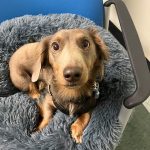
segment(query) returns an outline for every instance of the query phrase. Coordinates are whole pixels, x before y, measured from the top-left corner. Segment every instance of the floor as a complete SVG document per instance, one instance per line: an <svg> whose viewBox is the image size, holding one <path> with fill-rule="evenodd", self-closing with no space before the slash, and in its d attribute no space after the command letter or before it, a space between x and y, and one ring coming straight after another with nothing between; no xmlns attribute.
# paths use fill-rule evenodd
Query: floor
<svg viewBox="0 0 150 150"><path fill-rule="evenodd" d="M150 114L150 95L149 97L143 104Z"/></svg>
<svg viewBox="0 0 150 150"><path fill-rule="evenodd" d="M129 122L128 123L122 137L120 144L117 148L116 150L150 150L150 112L143 106L145 105L141 105L137 107L136 106L135 110L132 115Z"/></svg>

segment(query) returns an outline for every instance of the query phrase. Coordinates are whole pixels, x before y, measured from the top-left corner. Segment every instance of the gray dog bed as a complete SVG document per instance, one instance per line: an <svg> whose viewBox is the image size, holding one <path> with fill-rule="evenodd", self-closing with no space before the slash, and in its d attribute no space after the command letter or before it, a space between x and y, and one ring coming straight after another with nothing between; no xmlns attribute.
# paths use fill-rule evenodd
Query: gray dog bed
<svg viewBox="0 0 150 150"><path fill-rule="evenodd" d="M111 34L100 27L96 26L93 22L85 18L76 15L68 14L62 14L60 15L50 15L44 16L40 15L36 16L25 16L6 21L0 24L0 149L3 150L15 149L22 150L28 149L43 150L47 149L52 150L113 150L114 145L118 144L121 134L121 125L118 119L118 116L123 100L131 94L132 94L135 89L135 84L129 59L126 51ZM92 27L98 28L100 34L106 43L110 50L110 58L108 64L106 64L105 75L104 81L100 84L100 92L99 105L93 110L92 117L87 127L84 132L82 144L76 144L71 137L70 132L70 125L75 119L74 117L70 117L62 113L58 109L51 123L41 132L33 132L39 119L39 113L35 101L31 100L27 94L19 91L11 84L9 77L8 62L10 57L17 48L26 43L30 37L32 37L37 40L44 36L52 34L61 29L76 28L87 28Z"/></svg>

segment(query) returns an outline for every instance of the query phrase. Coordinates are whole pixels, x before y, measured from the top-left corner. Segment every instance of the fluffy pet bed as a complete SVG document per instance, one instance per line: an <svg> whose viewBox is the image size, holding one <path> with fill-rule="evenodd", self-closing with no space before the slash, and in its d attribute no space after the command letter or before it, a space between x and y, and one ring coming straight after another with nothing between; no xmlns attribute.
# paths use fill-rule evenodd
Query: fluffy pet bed
<svg viewBox="0 0 150 150"><path fill-rule="evenodd" d="M100 27L96 26L93 22L85 18L76 15L68 14L63 14L59 15L55 14L44 16L40 15L36 16L25 16L6 21L0 24L0 149L3 150L15 149L22 150L28 149L43 150L47 149L52 150L112 150L116 144L118 144L121 134L121 124L118 119L118 116L123 100L131 94L132 94L135 89L135 84L129 59L126 51L111 34ZM105 77L100 87L100 92L99 105L93 110L92 117L87 127L84 132L82 144L76 144L70 136L70 126L74 119L62 113L58 109L51 123L41 132L33 132L37 123L39 118L39 114L36 103L25 93L18 91L11 83L9 76L8 62L10 57L17 48L28 42L29 38L32 37L37 40L40 40L44 36L55 33L58 30L72 28L87 28L92 27L98 28L100 34L106 43L110 50L110 58L108 64L106 64Z"/></svg>

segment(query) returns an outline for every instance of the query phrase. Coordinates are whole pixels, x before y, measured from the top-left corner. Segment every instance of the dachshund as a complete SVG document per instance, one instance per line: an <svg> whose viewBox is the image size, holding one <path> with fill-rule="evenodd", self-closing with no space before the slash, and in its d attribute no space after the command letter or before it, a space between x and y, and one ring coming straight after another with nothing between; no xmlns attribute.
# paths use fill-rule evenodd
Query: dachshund
<svg viewBox="0 0 150 150"><path fill-rule="evenodd" d="M38 127L36 128L39 130L43 129L49 122L53 117L54 112L58 109L63 112L71 116L77 114L78 116L75 122L70 126L71 130L72 136L77 143L82 143L82 138L83 132L89 122L91 115L92 110L96 104L96 98L94 97L93 86L97 80L97 76L101 81L103 79L104 71L104 63L108 60L109 54L108 49L104 42L100 36L97 30L92 28L86 29L81 29L77 28L75 29L64 29L57 32L53 35L47 36L43 38L40 42L26 44L17 50L12 56L9 63L10 73L10 77L14 85L19 89L23 91L28 91L30 96L34 99L36 99L40 110L40 113L43 118ZM41 89L46 89L45 92L44 98L41 98L40 93Z"/></svg>

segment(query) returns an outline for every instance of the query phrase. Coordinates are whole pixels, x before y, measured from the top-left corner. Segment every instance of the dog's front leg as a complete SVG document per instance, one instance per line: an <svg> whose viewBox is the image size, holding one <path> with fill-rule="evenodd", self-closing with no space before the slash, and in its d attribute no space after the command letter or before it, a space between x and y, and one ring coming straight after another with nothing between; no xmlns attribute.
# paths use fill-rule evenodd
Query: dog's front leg
<svg viewBox="0 0 150 150"><path fill-rule="evenodd" d="M91 116L91 112L86 112L88 113L85 113L78 117L76 121L71 125L71 129L72 137L75 139L76 143L82 143L82 135L84 130L88 124Z"/></svg>
<svg viewBox="0 0 150 150"><path fill-rule="evenodd" d="M29 85L29 94L31 98L36 99L40 97L40 93L38 87L37 89L36 83L30 82Z"/></svg>
<svg viewBox="0 0 150 150"><path fill-rule="evenodd" d="M56 109L52 101L52 98L49 93L47 94L46 95L43 101L43 102L38 104L41 116L42 116L42 119L40 123L37 128L37 130L41 130L48 125L48 123L52 120L53 116L54 113Z"/></svg>

